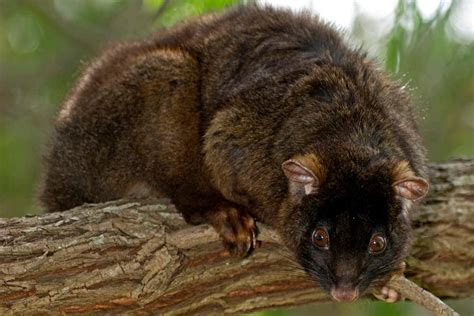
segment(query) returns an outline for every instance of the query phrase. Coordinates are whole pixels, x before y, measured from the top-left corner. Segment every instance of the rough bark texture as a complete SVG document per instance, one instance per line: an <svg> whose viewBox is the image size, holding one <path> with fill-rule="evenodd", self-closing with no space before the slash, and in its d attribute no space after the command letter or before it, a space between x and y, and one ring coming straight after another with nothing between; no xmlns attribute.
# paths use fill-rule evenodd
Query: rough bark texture
<svg viewBox="0 0 474 316"><path fill-rule="evenodd" d="M289 253L282 247L273 231L261 225L260 239L264 243L250 257L243 259L229 257L222 247L217 235L210 226L187 226L171 204L162 201L117 201L98 205L88 205L65 212L24 218L0 219L0 314L27 313L57 314L62 313L115 313L122 312L166 314L232 314L285 306L292 306L329 300L327 296L318 289L293 262ZM439 297L474 298L474 160L457 160L432 166L432 188L430 196L422 206L412 214L417 237L411 256L407 259L408 267L405 275Z"/></svg>

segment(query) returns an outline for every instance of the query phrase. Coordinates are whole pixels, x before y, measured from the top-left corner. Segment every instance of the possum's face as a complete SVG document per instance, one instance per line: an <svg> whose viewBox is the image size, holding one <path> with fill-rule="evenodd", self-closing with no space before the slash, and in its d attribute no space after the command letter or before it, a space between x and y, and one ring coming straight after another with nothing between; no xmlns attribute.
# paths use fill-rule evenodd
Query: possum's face
<svg viewBox="0 0 474 316"><path fill-rule="evenodd" d="M404 216L391 216L392 208L397 206L376 198L377 193L364 194L358 187L354 187L351 194L315 201L305 201L301 207L303 212L309 215L307 219L308 223L303 234L300 239L297 255L300 262L308 273L335 299L339 301L352 301L359 297L370 286L387 278L393 271L397 269L404 258L409 247L410 228L408 219ZM360 199L353 199L356 194Z"/></svg>
<svg viewBox="0 0 474 316"><path fill-rule="evenodd" d="M407 254L410 243L410 225L406 210L408 202L419 199L427 193L428 183L407 170L407 163L397 164L392 171L378 167L371 170L357 171L357 167L346 170L329 170L324 173L314 156L300 156L283 163L283 169L289 180L289 190L293 200L293 214L298 214L298 233L294 235L295 252L300 263L312 278L337 301L352 301L358 298L371 286L381 286L400 265Z"/></svg>

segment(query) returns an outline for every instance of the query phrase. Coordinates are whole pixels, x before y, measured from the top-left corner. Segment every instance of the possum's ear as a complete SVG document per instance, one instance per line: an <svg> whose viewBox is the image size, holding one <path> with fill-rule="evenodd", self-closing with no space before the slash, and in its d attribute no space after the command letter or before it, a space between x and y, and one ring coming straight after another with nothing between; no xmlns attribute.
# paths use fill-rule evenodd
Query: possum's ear
<svg viewBox="0 0 474 316"><path fill-rule="evenodd" d="M392 178L392 186L398 196L405 198L411 201L416 201L422 199L427 193L429 189L429 183L424 179L415 175L411 169L406 161L402 161L397 163L393 170Z"/></svg>
<svg viewBox="0 0 474 316"><path fill-rule="evenodd" d="M307 195L316 193L319 186L323 180L323 171L316 157L312 154L305 155L299 155L282 163L282 168L284 173L290 182L289 186L291 193L296 194L301 192Z"/></svg>
<svg viewBox="0 0 474 316"><path fill-rule="evenodd" d="M416 201L422 199L427 194L429 187L428 182L422 178L418 177L412 177L393 183L393 186L396 192L396 194L407 199L412 201Z"/></svg>

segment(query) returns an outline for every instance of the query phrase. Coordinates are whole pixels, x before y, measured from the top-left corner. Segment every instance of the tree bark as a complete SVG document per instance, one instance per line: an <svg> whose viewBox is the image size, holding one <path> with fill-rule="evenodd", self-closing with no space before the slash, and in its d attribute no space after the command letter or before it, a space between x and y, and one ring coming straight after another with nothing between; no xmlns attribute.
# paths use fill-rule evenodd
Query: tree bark
<svg viewBox="0 0 474 316"><path fill-rule="evenodd" d="M45 314L78 313L96 313L100 314L126 312L137 314L234 314L285 306L292 306L325 301L329 299L301 270L281 244L275 232L263 225L259 225L261 246L248 258L232 258L225 252L214 229L208 225L188 226L170 203L163 201L126 201L122 200L96 205L86 205L69 211L22 218L0 219L0 314L30 313ZM417 238L407 262L406 276L439 297L462 298L474 298L474 159L431 165L432 181L431 193L423 205L412 213L414 227Z"/></svg>

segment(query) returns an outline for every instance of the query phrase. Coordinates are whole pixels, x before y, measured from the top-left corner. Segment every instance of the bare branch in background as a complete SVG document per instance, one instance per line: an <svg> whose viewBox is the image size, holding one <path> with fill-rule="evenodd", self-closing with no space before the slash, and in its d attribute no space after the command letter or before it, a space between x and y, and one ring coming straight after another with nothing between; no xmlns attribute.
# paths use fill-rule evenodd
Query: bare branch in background
<svg viewBox="0 0 474 316"><path fill-rule="evenodd" d="M164 13L168 6L170 2L170 0L163 0L163 2L156 12L152 15L152 20L156 20L160 18L163 13Z"/></svg>

